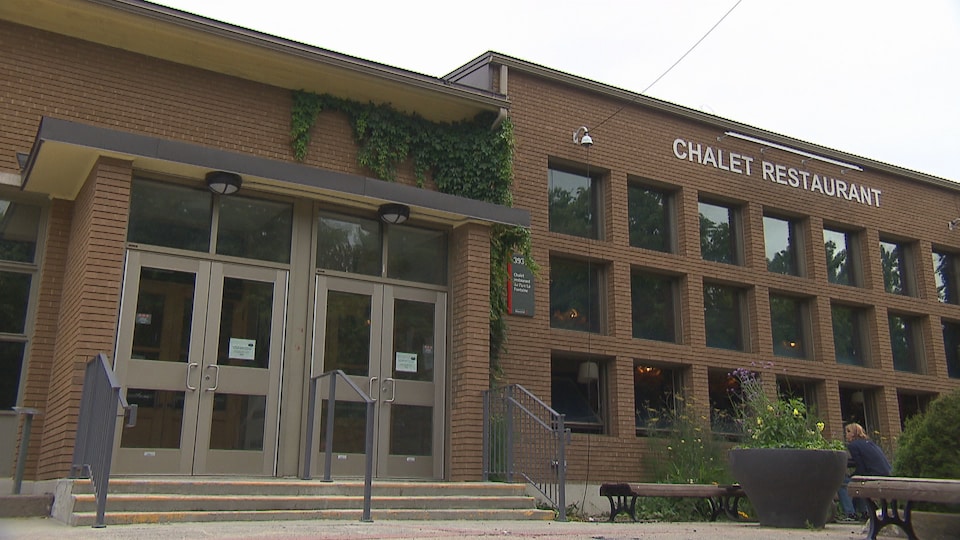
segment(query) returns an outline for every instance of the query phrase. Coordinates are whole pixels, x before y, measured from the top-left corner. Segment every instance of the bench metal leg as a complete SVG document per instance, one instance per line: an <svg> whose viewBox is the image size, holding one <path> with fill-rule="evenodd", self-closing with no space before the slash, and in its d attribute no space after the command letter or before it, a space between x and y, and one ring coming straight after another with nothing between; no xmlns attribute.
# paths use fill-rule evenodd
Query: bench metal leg
<svg viewBox="0 0 960 540"><path fill-rule="evenodd" d="M880 530L889 525L895 525L901 528L904 532L909 540L918 540L917 536L913 529L911 517L912 501L907 501L903 508L903 518L898 510L898 503L895 499L889 502L885 499L880 499L880 506L878 507L875 501L869 497L865 499L870 510L870 514L868 536L871 540L877 540L877 536Z"/></svg>
<svg viewBox="0 0 960 540"><path fill-rule="evenodd" d="M628 505L626 500L628 496L622 495L616 496L616 503L614 499L615 496L607 495L608 500L611 508L609 521L614 522L617 515L622 512L628 514L633 522L636 522L635 508L637 497L632 495L629 505Z"/></svg>
<svg viewBox="0 0 960 540"><path fill-rule="evenodd" d="M740 519L738 506L741 496L724 496L715 497L706 497L711 511L710 521L714 523L722 512L730 521L739 521Z"/></svg>

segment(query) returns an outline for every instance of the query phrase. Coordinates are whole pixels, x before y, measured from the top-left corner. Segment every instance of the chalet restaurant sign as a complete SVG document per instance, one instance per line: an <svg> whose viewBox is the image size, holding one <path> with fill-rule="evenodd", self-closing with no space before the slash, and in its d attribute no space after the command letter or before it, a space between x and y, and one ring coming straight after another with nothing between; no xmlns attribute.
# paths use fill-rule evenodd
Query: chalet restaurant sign
<svg viewBox="0 0 960 540"><path fill-rule="evenodd" d="M880 207L881 190L847 181L817 174L804 170L764 160L757 160L755 157L705 145L678 137L673 142L673 152L676 158L740 175L758 177L766 181L796 189L817 193L829 197L833 197L869 206Z"/></svg>

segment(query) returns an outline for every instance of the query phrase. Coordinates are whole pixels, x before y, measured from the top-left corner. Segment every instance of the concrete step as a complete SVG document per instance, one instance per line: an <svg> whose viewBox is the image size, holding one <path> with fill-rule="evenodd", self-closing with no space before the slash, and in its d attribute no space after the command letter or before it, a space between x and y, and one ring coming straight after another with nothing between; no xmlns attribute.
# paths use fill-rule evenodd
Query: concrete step
<svg viewBox="0 0 960 540"><path fill-rule="evenodd" d="M234 495L151 494L109 493L107 502L106 512L156 511L161 512L199 511L257 511L280 510L333 510L362 508L363 496L343 496L339 495L317 496L255 495L238 496ZM525 496L507 497L425 496L387 496L373 495L371 503L379 509L405 509L416 510L451 509L530 509L533 504L530 498ZM74 495L74 512L92 512L96 510L96 500L93 494Z"/></svg>
<svg viewBox="0 0 960 540"><path fill-rule="evenodd" d="M28 495L19 494L21 495L0 495L0 518L35 517L46 517L51 515L51 511L54 498L54 494Z"/></svg>
<svg viewBox="0 0 960 540"><path fill-rule="evenodd" d="M120 477L110 479L105 516L106 524L316 519L359 520L362 516L364 483L357 480L328 482L292 479ZM525 485L487 482L424 482L376 481L372 484L371 518L375 520L549 520L555 517L553 510L537 510L536 499L527 495ZM96 520L96 502L90 480L69 480L58 486L54 517L70 525L92 526Z"/></svg>
<svg viewBox="0 0 960 540"><path fill-rule="evenodd" d="M105 525L156 523L191 522L241 521L328 520L360 520L362 513L360 509L342 510L299 510L245 511L143 512L105 512ZM400 520L535 520L546 521L554 519L554 511L532 509L522 510L423 510L397 509L391 510L371 509L371 519L375 521ZM96 519L95 512L81 512L73 514L74 520L70 525L79 526L94 526ZM318 521L318 529L324 526Z"/></svg>

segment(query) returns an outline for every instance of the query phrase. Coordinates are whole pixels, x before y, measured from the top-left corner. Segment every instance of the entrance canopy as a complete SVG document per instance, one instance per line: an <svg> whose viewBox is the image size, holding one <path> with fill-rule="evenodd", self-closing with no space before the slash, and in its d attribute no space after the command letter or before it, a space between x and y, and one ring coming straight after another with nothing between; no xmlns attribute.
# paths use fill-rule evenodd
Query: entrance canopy
<svg viewBox="0 0 960 540"><path fill-rule="evenodd" d="M421 217L430 218L456 226L470 222L484 222L529 227L530 219L528 211L362 176L320 169L296 163L270 159L193 144L48 117L43 117L22 173L22 190L73 201L97 159L102 156L132 161L135 170L201 180L210 171L226 171L238 174L243 178L243 188L321 199L356 207L376 208L385 201L408 205Z"/></svg>

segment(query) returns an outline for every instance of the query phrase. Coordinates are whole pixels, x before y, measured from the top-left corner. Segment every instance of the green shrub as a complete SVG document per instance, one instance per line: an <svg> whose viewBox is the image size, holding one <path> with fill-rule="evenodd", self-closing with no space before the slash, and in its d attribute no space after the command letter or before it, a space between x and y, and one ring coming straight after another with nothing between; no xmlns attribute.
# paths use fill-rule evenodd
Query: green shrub
<svg viewBox="0 0 960 540"><path fill-rule="evenodd" d="M949 394L942 395L930 403L927 411L908 419L899 440L893 466L893 473L898 476L929 478L960 479L960 390L956 390ZM956 504L945 505L925 503L915 507L921 510L945 512L960 512L960 505Z"/></svg>
<svg viewBox="0 0 960 540"><path fill-rule="evenodd" d="M960 390L956 390L949 394L942 395L931 402L926 412L908 419L898 442L893 468L896 475L914 477L960 479Z"/></svg>

